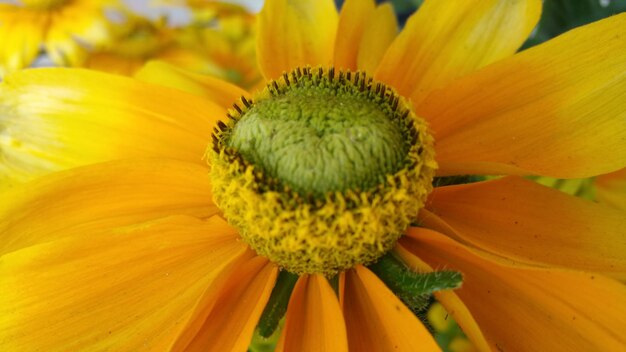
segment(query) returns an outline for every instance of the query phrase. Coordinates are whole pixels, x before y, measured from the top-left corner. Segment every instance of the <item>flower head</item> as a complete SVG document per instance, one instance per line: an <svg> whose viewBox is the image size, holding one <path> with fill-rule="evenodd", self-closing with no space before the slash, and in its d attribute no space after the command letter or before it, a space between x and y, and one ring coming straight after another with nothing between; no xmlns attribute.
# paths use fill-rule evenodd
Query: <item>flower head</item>
<svg viewBox="0 0 626 352"><path fill-rule="evenodd" d="M183 23L173 25L164 16L154 21L129 13L125 25L119 27L110 45L91 51L82 66L87 68L128 75L133 75L149 60L160 60L193 72L215 76L235 83L244 88L249 88L258 84L261 79L260 73L256 66L254 39L254 16L243 7L216 1L186 4L175 4L177 9L188 9L194 17Z"/></svg>
<svg viewBox="0 0 626 352"><path fill-rule="evenodd" d="M3 45L0 49L0 78L7 72L30 66L39 54L41 46L55 64L65 66L75 66L81 63L85 56L87 47L99 47L107 43L110 35L109 22L106 17L108 11L119 5L117 0L18 0L0 4L0 41Z"/></svg>
<svg viewBox="0 0 626 352"><path fill-rule="evenodd" d="M0 176L14 184L0 205L0 286L10 288L0 293L0 344L8 349L246 350L255 330L271 333L286 314L277 349L291 351L438 350L435 340L414 313L432 294L449 312L478 350L621 350L626 344L620 330L626 323L626 288L615 279L625 279L626 267L623 213L532 183L518 175L581 178L614 171L626 166L626 111L622 103L626 90L626 15L620 15L580 28L532 49L515 53L538 19L542 1L469 1L456 4L427 0L399 34L389 4L376 7L372 1L348 0L338 14L331 0L268 0L259 17L258 60L269 87L253 95L215 79L190 74L160 63L149 64L133 79L80 70L54 69L28 71L9 76L1 87L2 159ZM485 182L471 182L469 175L506 175ZM208 145L209 170L201 160Z"/></svg>

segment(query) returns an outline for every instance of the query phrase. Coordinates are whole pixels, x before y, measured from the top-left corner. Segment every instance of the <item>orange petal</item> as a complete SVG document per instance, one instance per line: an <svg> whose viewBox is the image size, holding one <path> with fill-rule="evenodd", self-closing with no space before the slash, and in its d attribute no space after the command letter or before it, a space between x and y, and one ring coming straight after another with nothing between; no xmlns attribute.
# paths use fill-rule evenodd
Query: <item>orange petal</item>
<svg viewBox="0 0 626 352"><path fill-rule="evenodd" d="M257 49L259 65L266 79L276 79L285 71L290 71L298 67L323 65L327 66L332 64L334 44L338 21L338 16L333 0L267 0L258 18L258 30Z"/></svg>
<svg viewBox="0 0 626 352"><path fill-rule="evenodd" d="M225 116L225 109L205 99L178 90L146 83L120 76L79 69L46 68L21 71L8 76L0 85L0 118L4 127L0 152L0 184L9 181L25 181L46 173L97 162L134 157L165 157L201 163L213 128L217 120Z"/></svg>
<svg viewBox="0 0 626 352"><path fill-rule="evenodd" d="M345 297L342 303L348 334L348 341L351 351L441 351L429 332L408 308L371 272L363 266L358 266L345 274Z"/></svg>
<svg viewBox="0 0 626 352"><path fill-rule="evenodd" d="M240 97L249 95L245 90L230 83L208 75L201 75L169 64L163 61L150 61L134 74L134 78L147 82L177 89L193 94L205 97L226 109L230 108L232 104L239 101Z"/></svg>
<svg viewBox="0 0 626 352"><path fill-rule="evenodd" d="M29 247L1 256L0 265L0 341L5 351L68 351L89 350L134 351L143 350L166 351L180 333L202 293L220 273L223 269L246 253L246 246L239 241L230 227L217 216L205 222L194 218L179 216L125 228L90 231L88 239L72 237Z"/></svg>
<svg viewBox="0 0 626 352"><path fill-rule="evenodd" d="M373 73L377 68L389 46L396 37L398 30L398 25L396 15L390 3L384 3L376 8L368 22L360 42L357 63L358 69Z"/></svg>
<svg viewBox="0 0 626 352"><path fill-rule="evenodd" d="M518 177L506 177L491 181L446 187L436 188L428 201L428 208L455 231L456 236L483 250L524 263L555 266L622 275L626 274L626 243L623 239L626 226L626 216L621 212L561 192Z"/></svg>
<svg viewBox="0 0 626 352"><path fill-rule="evenodd" d="M435 298L445 307L447 312L451 315L476 348L480 351L491 351L491 350L478 324L466 306L456 293L452 290L443 290L434 292ZM401 245L397 245L394 252L399 255L404 263L417 272L432 272L433 270L429 265L411 253Z"/></svg>
<svg viewBox="0 0 626 352"><path fill-rule="evenodd" d="M368 20L373 13L375 8L375 4L373 0L346 0L343 5L340 12L337 31L338 35L335 42L334 57L334 67L354 71L357 69L357 60L360 45L363 34L366 30Z"/></svg>
<svg viewBox="0 0 626 352"><path fill-rule="evenodd" d="M622 169L612 173L599 176L595 178L594 183L596 200L601 203L626 212L626 168Z"/></svg>
<svg viewBox="0 0 626 352"><path fill-rule="evenodd" d="M415 104L419 104L428 93L447 84L456 78L472 72L482 67L515 53L531 32L540 17L542 2L538 0L511 1L507 0L466 0L451 4L446 1L426 1L408 21L404 29L388 50L377 71L376 78L392 85L403 95L410 97Z"/></svg>
<svg viewBox="0 0 626 352"><path fill-rule="evenodd" d="M462 272L464 276L462 288L455 291L467 306L479 325L493 350L510 351L621 351L626 349L626 338L622 331L626 323L626 287L618 282L599 275L568 271L509 267L488 260L447 237L427 229L414 228L400 241L403 246L433 267L444 267Z"/></svg>
<svg viewBox="0 0 626 352"><path fill-rule="evenodd" d="M623 102L626 95L626 14L620 14L571 31L545 43L527 50L454 82L446 88L432 94L417 110L418 114L427 118L434 133L440 175L469 174L537 174L560 178L582 178L610 172L626 166L626 106Z"/></svg>
<svg viewBox="0 0 626 352"><path fill-rule="evenodd" d="M303 275L298 279L291 296L288 307L285 324L276 351L309 351L313 352L336 351L348 351L345 323L338 300L334 291L326 279L321 275Z"/></svg>
<svg viewBox="0 0 626 352"><path fill-rule="evenodd" d="M68 236L89 237L92 232L99 229L125 226L176 214L203 217L211 216L218 211L213 202L207 168L196 164L176 161L150 159L112 162L74 169L50 175L3 193L0 205L0 231L3 239L0 243L0 255L22 248Z"/></svg>
<svg viewBox="0 0 626 352"><path fill-rule="evenodd" d="M212 298L208 303L210 309L200 309L201 314L196 315L192 320L191 324L195 333L191 341L187 340L189 336L183 334L184 338L179 340L172 350L189 351L246 351L249 345L257 323L269 298L279 269L265 258L256 256L233 270L217 297L211 294Z"/></svg>

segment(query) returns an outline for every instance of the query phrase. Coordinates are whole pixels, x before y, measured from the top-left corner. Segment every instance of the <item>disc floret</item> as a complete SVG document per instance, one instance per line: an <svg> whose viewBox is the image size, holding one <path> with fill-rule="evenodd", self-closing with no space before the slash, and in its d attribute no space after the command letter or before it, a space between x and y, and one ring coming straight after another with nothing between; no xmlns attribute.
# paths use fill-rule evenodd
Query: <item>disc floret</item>
<svg viewBox="0 0 626 352"><path fill-rule="evenodd" d="M229 114L229 122L218 122L208 154L212 169L211 175L215 200L230 223L239 229L243 240L258 253L294 273L320 273L331 275L359 264L369 264L388 252L414 219L432 188L431 183L436 166L433 156L432 139L423 120L415 116L407 102L390 88L367 77L364 73L305 68L295 70L268 84L266 89L256 95L253 102L243 97Z"/></svg>

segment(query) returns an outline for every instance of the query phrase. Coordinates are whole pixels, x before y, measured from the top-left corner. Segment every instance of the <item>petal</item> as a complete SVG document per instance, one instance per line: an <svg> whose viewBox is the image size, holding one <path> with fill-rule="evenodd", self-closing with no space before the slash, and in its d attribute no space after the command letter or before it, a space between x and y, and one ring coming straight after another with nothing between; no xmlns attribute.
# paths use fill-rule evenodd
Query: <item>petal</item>
<svg viewBox="0 0 626 352"><path fill-rule="evenodd" d="M338 34L335 42L334 57L334 67L354 71L357 69L357 59L359 52L360 45L363 34L367 29L367 22L374 12L375 8L375 4L373 0L346 0L343 5L340 12L337 32Z"/></svg>
<svg viewBox="0 0 626 352"><path fill-rule="evenodd" d="M582 178L613 171L626 165L626 106L623 102L626 96L626 14L620 14L571 31L545 43L527 50L455 82L446 88L432 94L416 112L428 118L436 140L437 158L440 168L437 172L442 175L463 174L524 174L533 173L560 178Z"/></svg>
<svg viewBox="0 0 626 352"><path fill-rule="evenodd" d="M505 177L498 180L446 187L436 188L429 198L428 208L454 230L456 235L472 245L492 253L524 263L564 267L622 275L626 273L626 243L624 236L626 217L622 212L581 199L518 177Z"/></svg>
<svg viewBox="0 0 626 352"><path fill-rule="evenodd" d="M130 351L145 350L166 351L180 333L202 293L222 271L246 252L246 246L238 241L235 231L217 216L205 222L189 217L180 216L126 228L110 229L90 233L89 241L75 237L29 247L0 257L0 284L3 289L0 294L0 339L3 349L13 351L124 350Z"/></svg>
<svg viewBox="0 0 626 352"><path fill-rule="evenodd" d="M49 12L50 23L47 29L45 43L46 53L57 65L77 67L84 62L88 52L87 48L100 48L111 41L112 34L105 16L105 7L114 3L110 1L79 1L65 3L54 11Z"/></svg>
<svg viewBox="0 0 626 352"><path fill-rule="evenodd" d="M263 257L256 256L245 263L232 270L227 281L217 297L213 293L210 300L204 299L209 306L196 312L201 312L190 320L190 325L194 327L188 330L195 332L192 340L188 341L188 334L182 334L183 338L178 340L173 350L178 351L246 351L249 345L258 321L269 298L278 273L278 268Z"/></svg>
<svg viewBox="0 0 626 352"><path fill-rule="evenodd" d="M612 173L599 176L595 178L594 182L596 199L601 203L626 212L626 168L625 168Z"/></svg>
<svg viewBox="0 0 626 352"><path fill-rule="evenodd" d="M444 267L461 271L464 276L463 287L456 292L474 316L493 350L510 351L623 351L626 347L626 338L622 331L626 323L626 287L616 281L597 275L568 271L509 267L490 261L446 237L428 229L412 228L400 241L403 246L433 267Z"/></svg>
<svg viewBox="0 0 626 352"><path fill-rule="evenodd" d="M425 2L409 20L404 29L388 50L376 73L376 78L392 85L403 95L411 98L415 104L419 104L427 94L435 89L443 87L453 80L515 53L525 40L539 20L542 4L541 0L475 0L458 2L453 5L446 1L429 0Z"/></svg>
<svg viewBox="0 0 626 352"><path fill-rule="evenodd" d="M206 168L196 164L177 161L159 160L134 160L104 163L53 174L3 193L0 205L0 231L3 239L0 243L0 255L22 248L68 236L88 237L91 232L98 229L119 227L177 214L199 217L208 217L219 211L213 203L209 179Z"/></svg>
<svg viewBox="0 0 626 352"><path fill-rule="evenodd" d="M478 351L489 351L491 350L478 324L466 306L456 293L452 290L443 290L434 292L435 298L445 307L447 312L451 315L467 336ZM431 272L434 270L429 265L411 253L401 245L397 245L394 252L401 257L402 261L415 271L420 272Z"/></svg>
<svg viewBox="0 0 626 352"><path fill-rule="evenodd" d="M441 351L429 332L410 310L369 270L362 266L358 266L345 274L345 297L342 303L348 334L350 350L359 351Z"/></svg>
<svg viewBox="0 0 626 352"><path fill-rule="evenodd" d="M377 7L371 16L371 18L368 22L360 42L357 62L359 70L364 70L371 73L375 72L387 49L396 37L398 30L398 25L395 13L391 4L386 3Z"/></svg>
<svg viewBox="0 0 626 352"><path fill-rule="evenodd" d="M257 45L258 61L262 72L267 79L276 79L285 71L289 71L298 67L322 65L326 66L332 64L334 44L338 21L338 16L333 0L267 0L258 18L258 37Z"/></svg>
<svg viewBox="0 0 626 352"><path fill-rule="evenodd" d="M227 109L231 107L233 103L238 102L241 96L248 96L249 94L244 90L232 84L217 78L206 75L202 75L174 66L162 61L151 61L134 74L134 77L142 81L165 86L181 90L196 95L202 96Z"/></svg>
<svg viewBox="0 0 626 352"><path fill-rule="evenodd" d="M35 12L19 9L12 5L6 6L0 6L0 44L0 79L5 73L29 66L34 61L38 54L40 46L43 40L43 32L47 25L48 20L47 16Z"/></svg>
<svg viewBox="0 0 626 352"><path fill-rule="evenodd" d="M285 324L276 351L283 351L321 352L328 351L348 351L348 344L345 325L338 299L334 291L326 279L321 275L303 275L298 279L291 296L288 307Z"/></svg>
<svg viewBox="0 0 626 352"><path fill-rule="evenodd" d="M0 86L0 147L0 183L10 181L24 181L48 172L106 160L137 157L167 157L201 163L216 120L226 115L225 109L205 99L173 89L145 83L125 77L84 70L52 68L27 70L10 75Z"/></svg>

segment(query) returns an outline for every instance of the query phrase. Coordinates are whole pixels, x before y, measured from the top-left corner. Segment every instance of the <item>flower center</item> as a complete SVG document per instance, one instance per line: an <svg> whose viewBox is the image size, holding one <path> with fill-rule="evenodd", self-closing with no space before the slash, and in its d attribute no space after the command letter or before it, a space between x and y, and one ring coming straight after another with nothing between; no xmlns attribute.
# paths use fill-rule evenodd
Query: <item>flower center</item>
<svg viewBox="0 0 626 352"><path fill-rule="evenodd" d="M375 101L358 91L340 89L342 85L333 85L325 81L314 85L295 86L272 99L260 100L246 112L234 127L226 142L227 146L235 149L246 159L263 171L267 177L276 179L302 195L310 195L321 200L329 192L353 190L367 190L385 181L386 175L394 173L404 166L410 143L406 139L405 127L401 121L388 118L389 111Z"/></svg>
<svg viewBox="0 0 626 352"><path fill-rule="evenodd" d="M235 105L228 124L219 123L214 135L214 143L209 150L215 199L229 221L240 230L242 239L261 255L265 256L287 270L297 273L320 273L331 275L359 264L369 264L390 250L421 208L430 189L435 167L432 139L427 132L425 122L414 115L406 101L384 85L367 78L364 73L305 68L296 70L269 84L252 102L242 98L243 107Z"/></svg>

